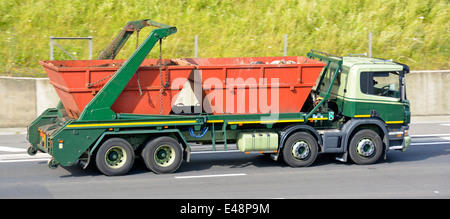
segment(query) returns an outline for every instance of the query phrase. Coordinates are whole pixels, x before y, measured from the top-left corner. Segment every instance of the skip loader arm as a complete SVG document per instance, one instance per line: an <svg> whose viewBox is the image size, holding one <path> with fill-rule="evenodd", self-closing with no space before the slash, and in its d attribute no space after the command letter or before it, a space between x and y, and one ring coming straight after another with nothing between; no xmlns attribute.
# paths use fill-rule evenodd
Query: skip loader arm
<svg viewBox="0 0 450 219"><path fill-rule="evenodd" d="M79 117L78 121L109 120L116 118L116 115L110 108L116 100L137 70L148 54L159 40L177 32L176 26L174 27L149 20L143 20L141 21L129 22L126 27L130 26L129 32L134 28L142 28L146 26L154 26L159 28L153 30L125 63L117 71L112 77L86 106ZM105 50L106 52L112 43L117 45L111 50L119 50L123 44L114 43L117 39L121 38L124 44L123 38L125 38L123 34L129 34L122 31Z"/></svg>

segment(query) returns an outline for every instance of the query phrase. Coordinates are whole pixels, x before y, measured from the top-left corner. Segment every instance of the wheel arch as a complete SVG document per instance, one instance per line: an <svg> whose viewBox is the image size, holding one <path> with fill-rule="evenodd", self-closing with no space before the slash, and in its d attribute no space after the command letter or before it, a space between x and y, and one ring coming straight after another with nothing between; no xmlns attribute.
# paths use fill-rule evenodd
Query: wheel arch
<svg viewBox="0 0 450 219"><path fill-rule="evenodd" d="M280 136L279 149L283 148L285 142L289 137L291 135L299 131L302 131L310 133L317 141L319 145L319 148L321 148L323 144L323 141L319 133L313 128L309 126L305 125L291 125L286 127L280 132Z"/></svg>
<svg viewBox="0 0 450 219"><path fill-rule="evenodd" d="M365 129L370 129L378 133L383 143L384 151L388 150L389 143L388 132L386 125L381 119L377 118L368 118L362 119L354 118L348 122L343 126L342 131L346 133L344 138L342 140L342 144L344 148L344 151L347 152L348 151L349 141L350 143L352 137L360 130Z"/></svg>

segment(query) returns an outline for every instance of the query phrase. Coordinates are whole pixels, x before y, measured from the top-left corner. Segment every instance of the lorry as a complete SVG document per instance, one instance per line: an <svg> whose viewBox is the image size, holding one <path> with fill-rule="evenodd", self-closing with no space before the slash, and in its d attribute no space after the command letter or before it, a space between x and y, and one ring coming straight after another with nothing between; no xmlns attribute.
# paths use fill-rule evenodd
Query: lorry
<svg viewBox="0 0 450 219"><path fill-rule="evenodd" d="M247 153L262 153L275 160L282 160L288 165L294 167L306 167L312 165L318 154L333 153L338 161L346 162L350 160L357 164L371 164L386 156L389 150L405 150L410 144L409 128L410 118L410 104L406 95L405 75L410 72L407 65L384 59L363 57L343 57L313 50L306 56L162 59L161 50L163 39L178 31L175 27L148 20L130 21L96 60L40 61L61 101L56 107L47 109L27 127L27 138L30 143L27 154L34 155L39 151L50 154L52 158L47 162L50 168L80 164L84 169L93 161L100 172L109 176L126 174L132 167L136 157L141 157L147 168L157 174L175 172L184 161L189 162L192 150L205 145L213 151L237 150ZM155 27L127 61L114 59L131 34L147 26ZM149 52L159 42L159 59L145 59Z"/></svg>

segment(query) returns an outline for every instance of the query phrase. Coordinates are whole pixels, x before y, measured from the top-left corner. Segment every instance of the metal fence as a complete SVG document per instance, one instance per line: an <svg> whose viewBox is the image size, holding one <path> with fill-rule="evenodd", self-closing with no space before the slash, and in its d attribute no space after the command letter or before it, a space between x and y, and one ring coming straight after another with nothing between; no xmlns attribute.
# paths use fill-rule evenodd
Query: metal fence
<svg viewBox="0 0 450 219"><path fill-rule="evenodd" d="M74 60L78 59L75 57L69 52L56 42L56 40L87 40L89 41L88 45L89 49L89 59L92 59L93 39L94 38L90 36L88 37L55 37L51 36L50 39L50 60L54 60L54 48L55 46L62 50L63 52L69 56ZM370 57L372 57L372 35L371 31L368 35L368 51L367 53L357 54L350 54L349 52L349 55L362 55ZM199 37L197 34L194 38L194 58L198 58L199 56ZM284 34L283 52L283 56L287 56L288 48L288 34Z"/></svg>
<svg viewBox="0 0 450 219"><path fill-rule="evenodd" d="M93 37L89 36L90 37L55 37L51 36L50 39L50 60L54 60L54 46L56 46L69 56L74 60L78 59L71 54L55 41L56 40L89 40L89 45L88 43L89 49L89 59L92 59L92 53L93 41Z"/></svg>

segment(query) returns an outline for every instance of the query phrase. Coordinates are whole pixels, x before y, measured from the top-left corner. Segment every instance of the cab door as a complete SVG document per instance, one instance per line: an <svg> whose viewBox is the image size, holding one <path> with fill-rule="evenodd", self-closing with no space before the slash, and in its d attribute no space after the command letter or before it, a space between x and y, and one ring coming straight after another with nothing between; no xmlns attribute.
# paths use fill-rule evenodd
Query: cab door
<svg viewBox="0 0 450 219"><path fill-rule="evenodd" d="M365 78L367 81L367 85L365 89L362 89L362 92L370 96L370 102L369 107L371 116L380 118L386 122L386 124L403 124L405 116L404 104L400 101L400 97L401 93L400 86L399 72L393 71L372 71L370 72L363 72L362 75L365 74Z"/></svg>

